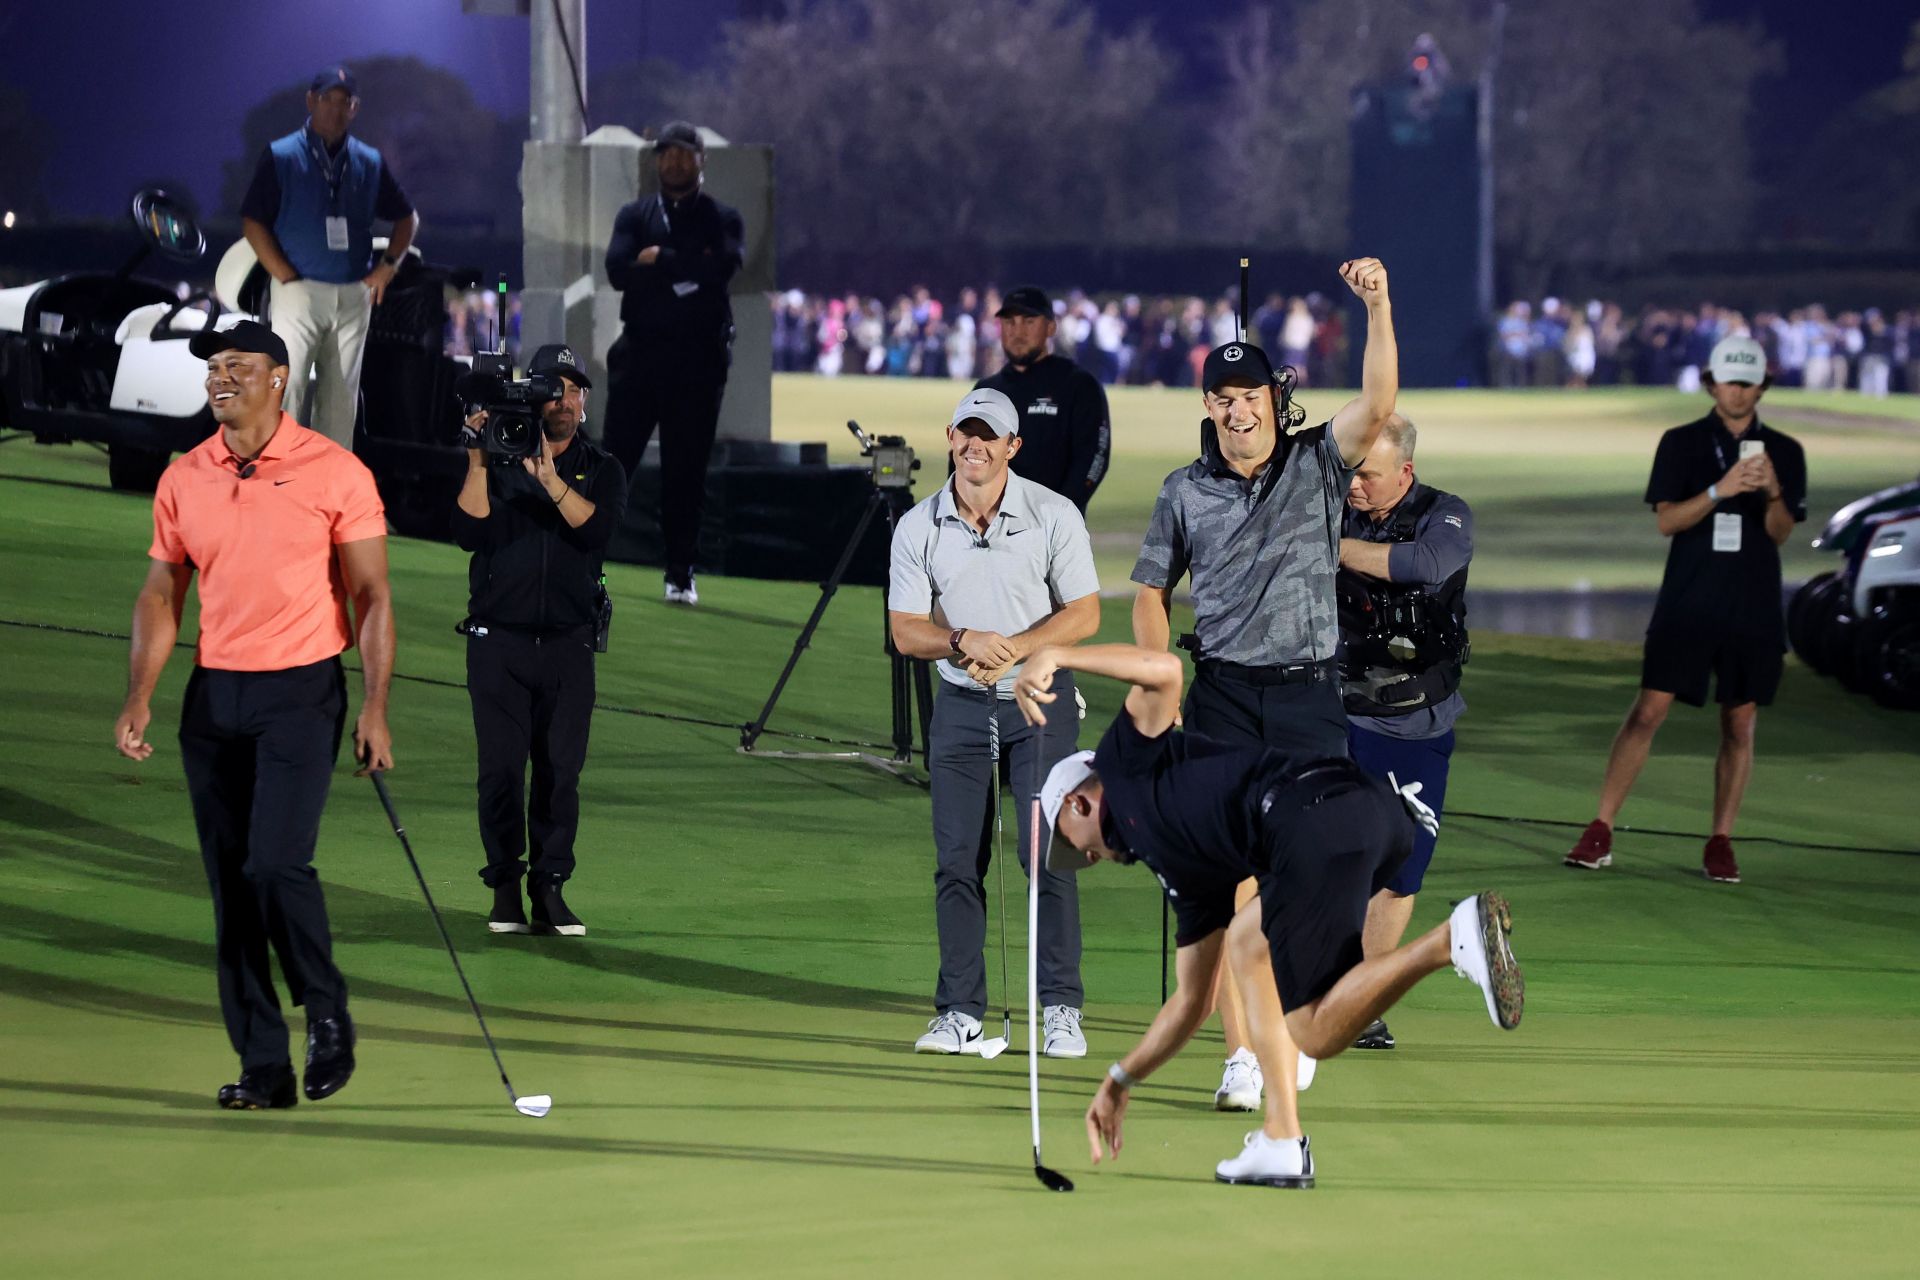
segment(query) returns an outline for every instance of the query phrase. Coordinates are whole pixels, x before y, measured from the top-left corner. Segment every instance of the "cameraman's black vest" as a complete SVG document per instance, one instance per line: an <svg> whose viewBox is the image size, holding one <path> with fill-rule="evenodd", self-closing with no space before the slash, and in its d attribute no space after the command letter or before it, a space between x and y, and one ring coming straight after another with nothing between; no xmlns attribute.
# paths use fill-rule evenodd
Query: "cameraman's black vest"
<svg viewBox="0 0 1920 1280"><path fill-rule="evenodd" d="M1465 622L1468 567L1464 566L1437 588L1375 580L1342 568L1335 579L1342 644L1343 703L1348 714L1391 718L1436 705L1457 691L1471 650ZM1389 543L1413 541L1418 521L1445 493L1424 485L1416 499L1397 508L1388 519Z"/></svg>

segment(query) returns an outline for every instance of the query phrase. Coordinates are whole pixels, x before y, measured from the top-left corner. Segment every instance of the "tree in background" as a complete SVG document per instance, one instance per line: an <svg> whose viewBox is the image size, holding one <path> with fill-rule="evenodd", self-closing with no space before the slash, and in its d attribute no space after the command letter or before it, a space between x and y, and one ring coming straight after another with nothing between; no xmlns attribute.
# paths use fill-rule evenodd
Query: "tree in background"
<svg viewBox="0 0 1920 1280"><path fill-rule="evenodd" d="M1571 261L1630 267L1674 252L1732 247L1751 231L1756 198L1748 134L1755 82L1779 65L1778 54L1755 25L1703 22L1692 0L1612 0L1606 5L1509 5L1496 101L1496 252L1511 287L1523 295L1548 289L1556 265ZM1405 53L1421 33L1435 33L1451 61L1456 84L1475 81L1488 46L1491 0L1302 0L1285 22L1268 6L1253 3L1221 30L1219 105L1208 142L1208 172L1222 175L1231 233L1336 249L1345 247L1350 166L1347 105L1356 86L1403 74Z"/></svg>
<svg viewBox="0 0 1920 1280"><path fill-rule="evenodd" d="M1822 228L1826 237L1854 249L1920 249L1920 21L1914 22L1903 58L1904 77L1867 93L1838 113L1790 170L1791 178L1779 202L1789 213L1789 231L1795 224Z"/></svg>
<svg viewBox="0 0 1920 1280"><path fill-rule="evenodd" d="M525 118L502 119L479 105L460 76L410 57L377 57L351 63L363 103L352 131L382 152L427 224L464 227L501 234L518 234L522 203L517 178L526 130ZM220 209L209 213L235 217L263 149L273 140L300 127L306 116L304 82L273 93L249 111L241 123L241 155L226 164Z"/></svg>
<svg viewBox="0 0 1920 1280"><path fill-rule="evenodd" d="M1085 6L1069 0L982 0L962 6L939 0L812 0L772 18L729 24L716 72L691 87L688 113L733 139L774 144L784 249L1064 242L1126 244L1169 238L1179 232L1179 188L1163 164L1174 138L1160 106L1173 64L1144 31L1109 35Z"/></svg>

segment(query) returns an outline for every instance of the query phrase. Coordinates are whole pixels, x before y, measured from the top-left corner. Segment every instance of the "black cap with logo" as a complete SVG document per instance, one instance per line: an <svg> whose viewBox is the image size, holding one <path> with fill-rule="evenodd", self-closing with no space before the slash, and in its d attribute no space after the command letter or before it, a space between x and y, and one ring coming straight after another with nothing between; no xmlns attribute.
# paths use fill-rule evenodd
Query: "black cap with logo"
<svg viewBox="0 0 1920 1280"><path fill-rule="evenodd" d="M590 389L592 385L585 371L584 364L566 344L547 344L537 349L527 367L528 374L538 376L564 376L583 388Z"/></svg>
<svg viewBox="0 0 1920 1280"><path fill-rule="evenodd" d="M223 351L235 351L264 354L277 366L289 365L289 355L284 341L267 326L252 320L242 320L228 328L220 330L204 330L189 339L188 348L193 356L203 360Z"/></svg>
<svg viewBox="0 0 1920 1280"><path fill-rule="evenodd" d="M1246 342L1232 342L1213 348L1205 358L1201 384L1203 390L1210 390L1228 382L1240 382L1258 386L1275 382L1275 373L1267 356L1261 348Z"/></svg>
<svg viewBox="0 0 1920 1280"><path fill-rule="evenodd" d="M671 147L681 147L697 153L705 153L705 143L697 128L687 121L673 121L662 127L655 141L656 149Z"/></svg>
<svg viewBox="0 0 1920 1280"><path fill-rule="evenodd" d="M1006 294L999 310L995 313L997 317L1022 316L1036 316L1052 318L1054 313L1051 301L1045 291L1035 285L1022 285L1011 290Z"/></svg>

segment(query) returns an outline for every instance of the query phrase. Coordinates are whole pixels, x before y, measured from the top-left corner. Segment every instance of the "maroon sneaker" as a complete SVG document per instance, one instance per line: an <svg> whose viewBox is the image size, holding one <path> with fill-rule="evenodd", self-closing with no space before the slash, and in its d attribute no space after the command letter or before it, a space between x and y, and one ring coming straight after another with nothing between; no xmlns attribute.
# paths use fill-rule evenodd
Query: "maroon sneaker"
<svg viewBox="0 0 1920 1280"><path fill-rule="evenodd" d="M1703 850L1703 874L1710 880L1726 883L1740 883L1740 875L1730 838L1724 835L1714 835L1706 843Z"/></svg>
<svg viewBox="0 0 1920 1280"><path fill-rule="evenodd" d="M1582 835L1563 860L1565 866L1593 870L1611 865L1611 846L1612 830L1609 824L1596 819L1585 828Z"/></svg>

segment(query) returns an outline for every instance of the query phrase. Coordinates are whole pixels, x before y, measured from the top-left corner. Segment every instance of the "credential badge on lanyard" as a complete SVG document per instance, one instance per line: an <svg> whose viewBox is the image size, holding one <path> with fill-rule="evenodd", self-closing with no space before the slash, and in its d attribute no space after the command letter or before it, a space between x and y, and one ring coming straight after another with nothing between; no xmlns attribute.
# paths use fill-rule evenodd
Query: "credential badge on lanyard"
<svg viewBox="0 0 1920 1280"><path fill-rule="evenodd" d="M329 251L346 251L349 247L348 224L341 207L341 187L344 181L349 157L349 145L343 138L337 161L327 155L325 147L309 132L308 147L328 186L329 196L329 212L325 219L326 242Z"/></svg>

